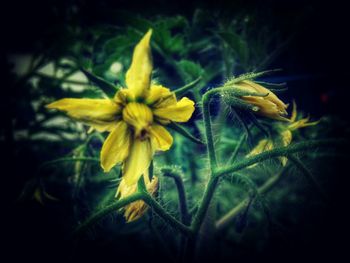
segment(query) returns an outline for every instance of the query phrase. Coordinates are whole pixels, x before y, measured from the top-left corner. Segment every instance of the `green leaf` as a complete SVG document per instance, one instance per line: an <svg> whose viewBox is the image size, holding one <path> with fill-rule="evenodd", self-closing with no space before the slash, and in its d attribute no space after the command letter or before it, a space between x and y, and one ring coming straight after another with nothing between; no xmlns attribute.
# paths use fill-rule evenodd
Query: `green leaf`
<svg viewBox="0 0 350 263"><path fill-rule="evenodd" d="M179 69L179 73L181 74L182 79L186 82L190 82L194 79L196 79L203 75L204 74L204 70L200 64L187 60L183 59L177 63L177 65Z"/></svg>
<svg viewBox="0 0 350 263"><path fill-rule="evenodd" d="M246 42L242 37L237 34L233 32L220 32L219 35L229 46L236 54L243 65L246 65L249 55L249 51L248 46Z"/></svg>

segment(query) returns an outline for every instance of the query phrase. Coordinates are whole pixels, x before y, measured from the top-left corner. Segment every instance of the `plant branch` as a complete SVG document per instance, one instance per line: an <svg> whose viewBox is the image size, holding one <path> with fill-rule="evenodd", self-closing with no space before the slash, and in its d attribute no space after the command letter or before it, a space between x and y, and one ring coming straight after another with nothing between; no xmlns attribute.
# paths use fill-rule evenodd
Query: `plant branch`
<svg viewBox="0 0 350 263"><path fill-rule="evenodd" d="M210 104L211 96L218 94L222 90L218 89L212 89L205 93L202 100L203 108L203 117L205 128L206 137L207 145L207 149L210 162L210 167L212 172L217 166L217 160L216 156L214 143L210 116Z"/></svg>
<svg viewBox="0 0 350 263"><path fill-rule="evenodd" d="M342 139L327 139L325 140L312 140L303 142L295 143L289 146L276 148L245 159L227 167L217 169L214 171L214 175L219 177L229 173L232 173L254 164L260 162L273 158L283 156L287 156L294 153L302 151L306 151L321 147L342 146L348 145L349 141Z"/></svg>
<svg viewBox="0 0 350 263"><path fill-rule="evenodd" d="M202 201L198 209L193 221L191 225L191 227L194 232L194 233L198 233L199 230L202 224L211 201L218 183L219 178L217 177L210 177L204 193L203 196Z"/></svg>
<svg viewBox="0 0 350 263"><path fill-rule="evenodd" d="M172 216L167 212L164 209L158 202L147 193L143 193L142 200L146 203L167 223L175 229L186 235L190 235L192 231L189 227L180 222Z"/></svg>
<svg viewBox="0 0 350 263"><path fill-rule="evenodd" d="M166 127L168 127L179 133L185 137L189 139L193 142L200 145L204 145L205 143L199 139L195 137L183 127L182 126L175 123L176 122L172 122Z"/></svg>
<svg viewBox="0 0 350 263"><path fill-rule="evenodd" d="M89 227L93 225L101 219L106 216L110 213L119 209L135 201L139 200L143 198L144 194L138 192L129 196L118 200L109 205L108 205L100 210L94 214L81 224L77 227L73 233L73 236L78 236L82 233L86 231Z"/></svg>
<svg viewBox="0 0 350 263"><path fill-rule="evenodd" d="M243 143L246 137L246 133L242 134L238 142L238 143L235 148L234 151L231 156L227 162L227 164L230 164L234 162Z"/></svg>
<svg viewBox="0 0 350 263"><path fill-rule="evenodd" d="M191 82L173 91L174 92L176 96L180 96L184 94L191 89L197 84L201 81L202 77L200 75L198 78Z"/></svg>
<svg viewBox="0 0 350 263"><path fill-rule="evenodd" d="M186 195L184 186L183 181L180 175L174 172L167 169L162 169L164 176L171 177L174 181L176 185L178 193L179 205L179 209L181 217L181 221L186 225L189 225L191 217L188 211Z"/></svg>
<svg viewBox="0 0 350 263"><path fill-rule="evenodd" d="M292 155L288 155L287 157L290 161L294 163L294 164L302 173L308 181L315 189L323 200L325 201L327 200L327 196L324 193L321 186L319 184L307 167L296 157Z"/></svg>
<svg viewBox="0 0 350 263"><path fill-rule="evenodd" d="M215 223L216 229L217 231L221 231L231 224L232 221L239 215L241 211L245 209L248 202L249 202L250 198L246 198L233 208ZM287 169L287 167L286 166L279 174L274 176L269 179L260 187L257 189L258 194L264 194L271 190L280 180Z"/></svg>

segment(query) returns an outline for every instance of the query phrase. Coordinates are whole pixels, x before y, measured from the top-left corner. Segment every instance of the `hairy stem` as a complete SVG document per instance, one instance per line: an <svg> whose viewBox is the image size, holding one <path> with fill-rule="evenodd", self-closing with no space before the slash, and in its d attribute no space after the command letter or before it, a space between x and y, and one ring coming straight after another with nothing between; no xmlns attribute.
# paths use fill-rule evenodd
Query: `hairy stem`
<svg viewBox="0 0 350 263"><path fill-rule="evenodd" d="M106 216L110 213L116 211L121 208L135 201L142 199L144 196L144 194L139 192L124 198L118 200L109 205L108 205L97 212L87 219L87 220L77 227L73 233L74 236L77 236L86 231L89 227L93 225L101 219Z"/></svg>
<svg viewBox="0 0 350 263"><path fill-rule="evenodd" d="M179 89L174 90L174 92L176 96L180 96L184 94L191 89L197 84L201 81L202 77L201 76L199 77L193 81L187 84L182 87L178 88Z"/></svg>
<svg viewBox="0 0 350 263"><path fill-rule="evenodd" d="M243 143L246 137L246 133L242 134L238 142L238 143L235 148L234 151L227 162L227 164L230 164L234 162Z"/></svg>
<svg viewBox="0 0 350 263"><path fill-rule="evenodd" d="M191 229L187 226L180 222L172 216L167 212L164 209L157 201L148 194L143 193L142 200L148 204L153 210L155 212L167 223L175 229L184 234L187 235L191 234Z"/></svg>
<svg viewBox="0 0 350 263"><path fill-rule="evenodd" d="M164 171L163 169L164 175L164 176L171 177L174 181L176 185L178 193L179 203L179 209L181 217L181 221L186 225L189 225L190 223L190 215L188 211L186 195L184 185L181 176L173 171Z"/></svg>
<svg viewBox="0 0 350 263"><path fill-rule="evenodd" d="M245 209L248 202L249 202L250 198L246 198L246 199L242 201L237 205L233 208L215 223L215 224L217 231L221 231L231 224L234 219L239 215L241 211ZM280 180L283 176L282 176L287 169L285 167L279 174L272 177L265 182L262 186L258 188L258 194L264 194L271 190Z"/></svg>
<svg viewBox="0 0 350 263"><path fill-rule="evenodd" d="M308 181L314 188L318 193L321 198L325 201L327 200L327 198L322 189L322 188L309 170L299 159L292 155L288 155L287 157L290 161L294 163L294 164L302 173Z"/></svg>
<svg viewBox="0 0 350 263"><path fill-rule="evenodd" d="M217 161L214 144L210 115L210 102L211 96L218 94L220 91L220 89L212 89L204 94L202 101L203 105L203 117L205 128L206 137L207 145L207 150L209 158L211 172L209 178L207 185L205 190L198 210L191 225L191 227L195 234L197 234L202 224L214 193L219 179L213 176L213 172L217 167Z"/></svg>
<svg viewBox="0 0 350 263"><path fill-rule="evenodd" d="M321 147L340 146L344 146L349 144L348 140L338 139L329 139L325 140L315 140L296 143L286 147L281 147L258 154L240 161L233 165L226 167L217 169L214 171L214 175L219 177L229 173L232 173L245 168L256 163L264 161L268 159L283 156L287 156L294 153L302 151L306 151Z"/></svg>
<svg viewBox="0 0 350 263"><path fill-rule="evenodd" d="M195 137L188 131L183 127L182 126L177 124L173 122L172 122L166 127L168 127L179 133L185 137L189 139L195 143L201 145L203 145L206 144L199 139Z"/></svg>
<svg viewBox="0 0 350 263"><path fill-rule="evenodd" d="M207 185L200 205L197 212L191 225L192 230L197 234L204 220L207 211L218 183L219 178L217 177L210 177L210 178Z"/></svg>
<svg viewBox="0 0 350 263"><path fill-rule="evenodd" d="M211 125L210 112L210 102L211 96L217 94L218 90L216 88L205 93L202 100L203 104L203 117L205 128L207 145L207 149L210 162L210 167L212 172L217 166L217 161L214 144L212 129Z"/></svg>

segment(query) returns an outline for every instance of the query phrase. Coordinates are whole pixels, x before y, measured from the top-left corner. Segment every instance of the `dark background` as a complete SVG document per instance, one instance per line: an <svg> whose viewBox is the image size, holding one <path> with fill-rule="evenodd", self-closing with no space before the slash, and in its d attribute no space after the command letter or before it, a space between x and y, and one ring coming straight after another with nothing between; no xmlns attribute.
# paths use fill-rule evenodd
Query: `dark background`
<svg viewBox="0 0 350 263"><path fill-rule="evenodd" d="M69 23L91 24L103 21L110 8L132 11L136 14L149 15L159 14L170 15L181 14L190 18L197 7L229 14L238 9L257 12L261 22L267 21L287 36L297 31L296 38L285 52L273 63L272 67L283 68L290 87L300 107L314 116L321 116L327 113L347 120L350 89L348 82L349 16L347 6L338 1L247 1L105 1L23 1L13 0L1 4L1 41L2 45L1 66L2 78L1 97L5 100L12 100L21 95L14 91L7 82L5 56L11 53L26 53L39 49L43 50L60 37L60 31ZM32 162L30 156L26 159L14 159L6 153L12 146L10 141L1 145L2 159L2 180L1 191L4 196L1 216L4 221L2 228L1 243L10 258L9 262L17 262L17 260L53 261L60 260L65 261L74 245L68 241L57 218L49 213L43 213L39 207L18 204L13 201L23 185L24 178L23 173L34 171L37 164ZM300 227L291 234L288 246L280 246L278 237L271 239L271 246L262 254L251 254L234 260L238 261L250 259L268 259L272 261L297 261L327 259L336 262L345 254L349 243L347 239L348 221L346 215L348 209L346 175L349 171L343 170L345 166L335 162L331 170L335 179L331 182L333 191L331 205L325 211L305 212L305 222L301 222ZM100 247L99 240L85 245L81 255L86 255L85 260L95 258L101 261L111 257L114 263L130 256L134 259L141 255L154 259L153 252L146 252L141 248L135 248L135 254L129 255L113 248L107 253ZM17 116L9 108L1 107L2 124ZM75 15L67 14L67 7L72 5L79 5L79 12ZM334 127L332 137L340 137L344 134L342 128ZM290 22L299 16L303 18L297 29ZM132 238L124 240L125 244L132 244Z"/></svg>

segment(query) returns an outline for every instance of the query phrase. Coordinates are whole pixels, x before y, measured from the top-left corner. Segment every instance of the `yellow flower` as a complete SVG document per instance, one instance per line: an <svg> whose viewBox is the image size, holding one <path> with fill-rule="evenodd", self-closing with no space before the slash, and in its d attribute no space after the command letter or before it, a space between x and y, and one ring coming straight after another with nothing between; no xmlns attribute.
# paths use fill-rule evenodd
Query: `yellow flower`
<svg viewBox="0 0 350 263"><path fill-rule="evenodd" d="M301 128L315 125L319 123L321 121L309 122L309 117L300 119L301 120L296 121L297 115L297 106L295 102L293 100L293 109L290 120L291 124L287 125L284 129L284 130L280 132L277 142L276 142L271 139L263 139L259 141L259 142L247 156L248 157L253 156L268 150L272 150L274 148L278 146L288 146L291 142L293 137L291 132ZM278 157L281 162L283 166L285 166L287 162L288 159L285 157ZM253 167L256 165L253 165L249 167Z"/></svg>
<svg viewBox="0 0 350 263"><path fill-rule="evenodd" d="M297 117L297 106L294 100L293 103L293 109L290 121L291 121L291 125L290 123L287 127L290 131L292 131L305 127L317 125L320 121L320 120L312 122L309 122L310 117L304 118L301 119L297 121L296 119Z"/></svg>
<svg viewBox="0 0 350 263"><path fill-rule="evenodd" d="M276 147L276 143L271 139L263 139L258 142L258 143L246 156L246 157L250 157L261 153L265 151L268 151L273 149ZM282 146L288 146L290 143L292 139L292 135L290 131L288 130L284 130L280 135L280 137ZM287 162L287 158L285 157L278 157L284 167ZM257 165L258 164L254 164L250 166L248 167L251 168Z"/></svg>
<svg viewBox="0 0 350 263"><path fill-rule="evenodd" d="M165 151L169 149L173 142L172 136L163 126L172 122L187 122L194 111L194 102L185 97L177 101L175 94L165 87L151 84L151 74L153 69L150 45L152 30L149 30L135 47L131 65L126 74L126 83L127 87L120 90L116 93L113 99L82 99L64 98L46 106L50 109L57 109L65 112L71 117L92 127L101 132L108 131L109 135L103 144L100 156L102 169L106 172L119 163L123 163L123 180L127 186L134 186L142 175L147 171L155 151Z"/></svg>
<svg viewBox="0 0 350 263"><path fill-rule="evenodd" d="M146 212L148 208L147 204L144 201L140 200L131 203L123 208L124 210L124 216L126 220L128 223L138 219ZM116 197L123 198L129 196L137 191L137 184L131 185L132 186L127 185L127 184L123 178L119 185L117 192ZM158 189L158 179L155 175L150 182L148 174L147 172L143 175L147 191L153 196L155 195Z"/></svg>
<svg viewBox="0 0 350 263"><path fill-rule="evenodd" d="M273 92L266 88L252 81L248 80L244 80L235 84L238 88L244 91L253 92L263 94L268 94L265 96L251 96L253 95L246 96L242 96L242 99L246 102L258 107L258 111L257 109L257 114L270 118L283 121L289 121L289 119L283 116L288 115L286 110L288 106L276 96Z"/></svg>

